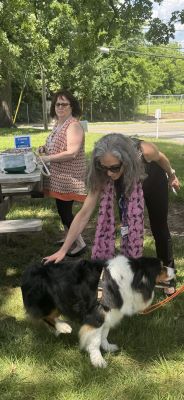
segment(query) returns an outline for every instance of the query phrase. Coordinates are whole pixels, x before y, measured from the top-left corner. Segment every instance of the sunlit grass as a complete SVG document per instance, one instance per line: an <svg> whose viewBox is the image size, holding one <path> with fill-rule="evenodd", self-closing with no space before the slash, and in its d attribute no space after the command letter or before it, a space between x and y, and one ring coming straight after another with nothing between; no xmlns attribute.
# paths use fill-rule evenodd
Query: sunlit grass
<svg viewBox="0 0 184 400"><path fill-rule="evenodd" d="M157 109L161 109L162 114L162 118L164 116L163 113L184 113L184 104L171 103L167 103L167 101L163 102L159 102L159 100L157 103L149 104L143 104L138 107L138 111L139 113L143 113L149 115L155 115L156 108Z"/></svg>
<svg viewBox="0 0 184 400"><path fill-rule="evenodd" d="M119 400L184 400L184 392L184 295L182 294L169 304L149 315L139 315L132 318L125 318L119 327L110 333L110 341L117 343L120 349L116 355L105 354L105 359L109 362L106 370L100 370L92 368L88 355L80 351L78 347L77 326L73 324L73 331L71 335L65 335L55 338L42 324L35 324L27 318L23 308L20 287L22 272L27 264L41 259L45 255L53 253L57 248L54 243L61 237L61 227L53 199L32 199L25 197L16 200L7 217L12 219L23 218L41 218L43 222L43 228L41 232L16 235L12 234L7 237L1 237L0 280L0 400L108 400L112 398ZM184 180L183 163L183 147L169 142L158 141L159 147L168 155L182 182L182 189L177 197L170 194L170 205L184 204L183 184ZM184 284L184 242L183 237L176 234L173 238L173 243L178 273L177 286ZM96 221L95 213L84 233L89 248L86 256L90 258L91 249ZM89 159L93 144L102 135L94 134L86 134L86 152ZM146 235L144 245L146 255L155 255L155 250L152 236ZM39 132L33 136L35 146L44 142L46 134ZM162 291L156 290L156 300L163 299ZM0 137L0 148L6 145L4 141L7 137ZM75 205L75 213L79 209L80 205ZM117 234L117 247L119 241Z"/></svg>

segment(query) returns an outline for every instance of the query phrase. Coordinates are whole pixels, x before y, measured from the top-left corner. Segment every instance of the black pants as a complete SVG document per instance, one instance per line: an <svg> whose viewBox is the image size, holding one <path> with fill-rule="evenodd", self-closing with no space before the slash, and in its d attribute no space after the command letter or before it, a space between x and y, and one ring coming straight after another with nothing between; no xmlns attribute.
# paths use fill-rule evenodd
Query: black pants
<svg viewBox="0 0 184 400"><path fill-rule="evenodd" d="M69 201L59 200L61 199L56 199L56 204L59 216L60 216L62 224L68 228L68 230L74 218L72 211L73 203L74 202L73 200Z"/></svg>
<svg viewBox="0 0 184 400"><path fill-rule="evenodd" d="M161 167L155 162L146 163L146 161L145 166L147 176L143 183L143 190L145 202L148 212L151 230L154 238L156 250L157 257L167 266L174 267L173 253L172 246L172 242L168 226L167 217L168 219L168 181L165 173ZM117 182L116 189L118 204L119 206L119 199L121 195L121 191ZM119 208L120 219L122 210Z"/></svg>
<svg viewBox="0 0 184 400"><path fill-rule="evenodd" d="M172 247L172 242L168 226L167 217L168 219L168 181L165 173L161 167L155 162L146 163L146 171L148 175L143 184L143 189L144 197L149 217L151 230L155 241L155 245L156 249L157 257L163 261L164 265L166 265L174 268L173 252Z"/></svg>

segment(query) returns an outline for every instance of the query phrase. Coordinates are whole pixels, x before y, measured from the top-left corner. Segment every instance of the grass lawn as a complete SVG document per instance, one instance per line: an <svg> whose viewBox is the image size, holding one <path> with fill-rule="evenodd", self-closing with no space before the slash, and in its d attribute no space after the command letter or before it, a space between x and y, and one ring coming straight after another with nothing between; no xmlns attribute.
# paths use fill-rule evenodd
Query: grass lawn
<svg viewBox="0 0 184 400"><path fill-rule="evenodd" d="M141 113L150 115L154 115L156 110L157 109L161 109L161 112L164 113L180 113L184 112L184 108L183 104L175 103L173 101L173 103L161 102L157 101L157 102L154 103L154 102L148 105L149 104L143 104L138 107L138 112Z"/></svg>
<svg viewBox="0 0 184 400"><path fill-rule="evenodd" d="M117 343L120 349L119 353L112 355L106 353L105 358L108 362L108 367L104 370L94 369L91 365L87 354L80 352L78 346L77 325L73 325L73 331L71 335L65 335L55 338L46 328L27 319L23 308L20 290L21 274L27 264L52 253L56 250L54 242L60 238L60 224L53 200L45 199L32 199L24 197L15 200L7 218L24 218L37 217L43 219L43 228L42 232L23 235L10 235L8 242L4 236L0 238L1 253L0 266L0 400L109 400L113 397L117 400L184 400L184 293L164 307L148 315L139 315L131 318L125 318L119 327L110 333L110 341ZM184 198L184 153L183 146L166 141L157 141L159 148L168 155L182 183L182 188L178 196L170 195L170 209L175 210L182 209ZM178 232L176 227L173 242L178 274L177 286L184 284L184 239ZM16 131L0 129L0 151L13 145L13 135ZM96 218L95 213L84 233L88 246L88 253L89 258L94 233ZM36 130L31 132L33 148L43 143L47 134ZM97 134L86 134L86 152L89 159L93 143L101 136ZM145 235L145 254L155 255L154 245L151 235ZM156 300L163 298L162 293L159 289L156 293ZM19 133L27 131L18 129ZM75 205L76 212L79 206Z"/></svg>

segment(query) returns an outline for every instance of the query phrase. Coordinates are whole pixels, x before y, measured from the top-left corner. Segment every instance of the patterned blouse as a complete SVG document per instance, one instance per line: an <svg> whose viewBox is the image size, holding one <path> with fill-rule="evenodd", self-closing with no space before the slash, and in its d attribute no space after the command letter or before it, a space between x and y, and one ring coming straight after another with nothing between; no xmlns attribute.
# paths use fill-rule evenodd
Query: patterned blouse
<svg viewBox="0 0 184 400"><path fill-rule="evenodd" d="M51 162L49 168L51 174L50 177L44 177L44 195L64 200L71 200L84 201L86 197L85 190L86 166L86 162L84 148L84 139L83 142L78 153L74 159L66 161ZM45 147L45 151L47 155L60 153L67 150L67 132L68 128L72 123L77 122L79 123L77 119L71 116L63 124L59 130L55 126L51 133L48 137L46 141Z"/></svg>

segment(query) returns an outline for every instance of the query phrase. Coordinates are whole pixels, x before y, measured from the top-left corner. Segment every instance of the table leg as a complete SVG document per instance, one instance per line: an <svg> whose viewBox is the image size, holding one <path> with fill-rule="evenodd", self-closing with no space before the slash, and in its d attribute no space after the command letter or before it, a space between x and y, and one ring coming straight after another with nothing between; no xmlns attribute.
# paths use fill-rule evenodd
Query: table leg
<svg viewBox="0 0 184 400"><path fill-rule="evenodd" d="M9 211L10 207L10 198L8 197L3 197L1 186L1 183L0 185L0 220L4 220L6 219L6 215Z"/></svg>

